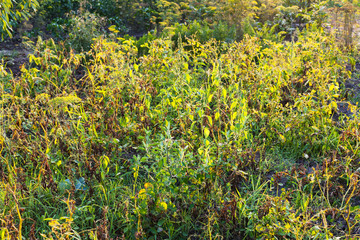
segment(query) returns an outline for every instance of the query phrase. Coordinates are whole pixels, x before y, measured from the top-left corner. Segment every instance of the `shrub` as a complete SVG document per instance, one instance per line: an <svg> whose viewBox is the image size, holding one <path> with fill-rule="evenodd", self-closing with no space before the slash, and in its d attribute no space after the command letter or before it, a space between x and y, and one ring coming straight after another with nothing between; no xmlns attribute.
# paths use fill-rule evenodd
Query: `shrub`
<svg viewBox="0 0 360 240"><path fill-rule="evenodd" d="M69 37L67 41L72 48L78 51L86 51L90 50L92 44L97 37L102 36L105 32L104 28L105 24L105 19L101 18L94 14L86 11L78 15L73 15L71 19L72 23L69 30Z"/></svg>

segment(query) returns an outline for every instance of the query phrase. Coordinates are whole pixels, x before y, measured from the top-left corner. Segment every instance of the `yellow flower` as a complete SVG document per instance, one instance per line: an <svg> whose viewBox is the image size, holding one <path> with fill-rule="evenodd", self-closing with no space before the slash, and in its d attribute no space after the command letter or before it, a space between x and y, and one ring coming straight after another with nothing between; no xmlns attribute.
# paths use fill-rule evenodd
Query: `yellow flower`
<svg viewBox="0 0 360 240"><path fill-rule="evenodd" d="M144 189L148 189L148 188L152 189L153 187L154 186L150 183L145 183L144 187L146 188Z"/></svg>
<svg viewBox="0 0 360 240"><path fill-rule="evenodd" d="M160 206L165 212L167 209L167 203L163 202L162 203L161 201Z"/></svg>
<svg viewBox="0 0 360 240"><path fill-rule="evenodd" d="M139 198L144 199L146 198L146 190L145 189L141 189L138 194Z"/></svg>
<svg viewBox="0 0 360 240"><path fill-rule="evenodd" d="M288 223L285 224L285 229L288 230L291 228L290 224Z"/></svg>

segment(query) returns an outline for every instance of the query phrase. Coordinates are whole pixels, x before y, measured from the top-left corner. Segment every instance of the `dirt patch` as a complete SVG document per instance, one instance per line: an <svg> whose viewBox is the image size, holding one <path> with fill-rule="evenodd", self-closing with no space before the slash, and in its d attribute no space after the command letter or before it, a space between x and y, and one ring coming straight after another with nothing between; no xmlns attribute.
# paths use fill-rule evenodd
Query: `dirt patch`
<svg viewBox="0 0 360 240"><path fill-rule="evenodd" d="M21 72L21 66L28 63L28 54L31 54L30 53L22 44L22 40L19 38L11 38L13 39L8 39L2 42L0 42L0 59L4 61L6 68L9 72L12 72L14 77L19 76Z"/></svg>
<svg viewBox="0 0 360 240"><path fill-rule="evenodd" d="M346 116L350 118L355 114L359 114L359 111L354 112L353 106L360 107L360 62L357 62L355 66L347 65L345 70L351 71L351 77L343 82L342 81L338 81L341 87L342 96L345 98L345 101L337 101L337 110L338 111L334 112L333 119L336 123L339 121L341 116Z"/></svg>
<svg viewBox="0 0 360 240"><path fill-rule="evenodd" d="M345 81L344 85L345 89L345 93L346 97L350 100L352 104L357 105L359 106L360 102L360 62L357 62L354 67L348 66L346 68L347 70L352 71L352 77L349 79Z"/></svg>

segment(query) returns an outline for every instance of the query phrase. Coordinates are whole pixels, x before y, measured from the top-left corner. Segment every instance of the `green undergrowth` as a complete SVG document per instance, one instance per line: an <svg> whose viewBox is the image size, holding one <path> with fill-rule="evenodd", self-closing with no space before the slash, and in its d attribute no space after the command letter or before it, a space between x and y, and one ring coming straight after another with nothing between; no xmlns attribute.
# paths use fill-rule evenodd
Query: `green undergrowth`
<svg viewBox="0 0 360 240"><path fill-rule="evenodd" d="M338 83L346 80L351 74L346 70L347 56L336 46L334 38L318 30L309 29L299 34L297 42L279 42L248 36L239 42L229 43L212 40L202 43L191 38L175 42L167 38L153 39L144 44L148 53L139 57L135 41L122 39L116 42L98 38L89 52L78 54L50 40L36 42L33 54L29 56L29 65L22 67L20 76L15 78L1 65L1 107L0 218L0 238L85 239L323 239L359 236L359 119L356 106L349 104L349 114L342 114L337 103L345 101Z"/></svg>

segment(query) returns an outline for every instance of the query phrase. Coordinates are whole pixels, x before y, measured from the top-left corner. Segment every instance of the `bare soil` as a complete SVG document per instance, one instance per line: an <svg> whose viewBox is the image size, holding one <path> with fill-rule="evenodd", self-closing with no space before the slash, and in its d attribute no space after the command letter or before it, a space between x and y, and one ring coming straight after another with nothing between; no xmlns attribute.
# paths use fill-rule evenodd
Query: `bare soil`
<svg viewBox="0 0 360 240"><path fill-rule="evenodd" d="M11 71L12 72L14 77L19 76L21 72L21 66L28 63L28 57L27 57L30 52L22 45L22 42L21 38L19 38L13 37L15 38L4 40L6 41L0 42L0 61L3 60L6 65L6 69L10 72Z"/></svg>

